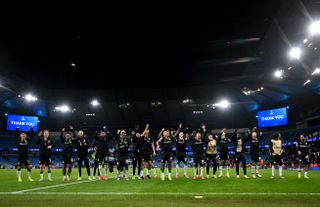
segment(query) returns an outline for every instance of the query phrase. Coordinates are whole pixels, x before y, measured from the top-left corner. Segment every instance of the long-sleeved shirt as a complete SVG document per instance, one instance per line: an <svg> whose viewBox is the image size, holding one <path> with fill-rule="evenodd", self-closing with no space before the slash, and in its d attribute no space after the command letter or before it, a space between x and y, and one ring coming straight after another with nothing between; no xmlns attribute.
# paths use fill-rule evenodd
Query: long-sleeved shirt
<svg viewBox="0 0 320 207"><path fill-rule="evenodd" d="M76 141L74 142L77 144L75 144L77 151L78 157L83 157L84 155L84 157L88 155L89 142L87 137L85 136L81 137L77 137Z"/></svg>
<svg viewBox="0 0 320 207"><path fill-rule="evenodd" d="M303 141L299 140L296 145L297 151L300 151L302 154L307 155L309 154L310 150L310 145L308 141Z"/></svg>
<svg viewBox="0 0 320 207"><path fill-rule="evenodd" d="M228 151L228 144L232 142L231 141L226 135L224 136L222 136L222 133L221 133L217 141L218 143L219 146L220 144L220 150L223 151Z"/></svg>
<svg viewBox="0 0 320 207"><path fill-rule="evenodd" d="M129 152L128 149L129 151L129 146L131 142L131 139L127 138L128 137L120 138L120 136L117 140L116 148L118 152L120 158L121 157L127 157Z"/></svg>
<svg viewBox="0 0 320 207"><path fill-rule="evenodd" d="M45 138L44 136L38 136L38 138L36 142L36 144L38 144L40 148L40 156L51 156L52 152L53 145L54 143L53 139L52 139L49 137ZM47 148L50 146L51 146L51 148Z"/></svg>
<svg viewBox="0 0 320 207"><path fill-rule="evenodd" d="M232 137L232 141L233 139L235 149L233 150L237 153L245 153L245 142L247 142L247 139L242 137L237 137L236 134L237 136L237 131L235 131Z"/></svg>
<svg viewBox="0 0 320 207"><path fill-rule="evenodd" d="M260 135L258 138L258 131L254 131L257 133L257 137L255 138L252 137L252 134L253 130L252 132L248 134L248 138L247 139L249 140L251 149L251 153L259 153L260 150L259 145L261 139Z"/></svg>
<svg viewBox="0 0 320 207"><path fill-rule="evenodd" d="M19 128L16 128L15 135L15 139L18 144L18 153L20 154L24 154L28 153L28 148L29 144L32 140L34 136L33 128L30 129L30 136L28 136L25 138L24 139L20 137Z"/></svg>
<svg viewBox="0 0 320 207"><path fill-rule="evenodd" d="M186 154L186 145L187 139L184 137L180 138L179 136L176 141L176 153L179 154Z"/></svg>
<svg viewBox="0 0 320 207"><path fill-rule="evenodd" d="M206 136L206 131L202 130L201 131L201 137L198 139L195 138L195 135L192 136L191 139L193 142L192 147L194 154L203 154L204 150L204 140Z"/></svg>
<svg viewBox="0 0 320 207"><path fill-rule="evenodd" d="M76 141L76 136L75 131L72 131L72 135L70 139L67 139L64 135L65 132L61 131L60 138L60 139L63 144L62 148L62 152L63 156L67 157L71 157L72 155L73 150L75 141Z"/></svg>
<svg viewBox="0 0 320 207"><path fill-rule="evenodd" d="M109 144L112 139L112 136L108 133L107 132L106 137L102 137L97 135L99 134L98 131L95 135L95 140L93 146L96 147L97 153L98 154L105 155L109 153Z"/></svg>

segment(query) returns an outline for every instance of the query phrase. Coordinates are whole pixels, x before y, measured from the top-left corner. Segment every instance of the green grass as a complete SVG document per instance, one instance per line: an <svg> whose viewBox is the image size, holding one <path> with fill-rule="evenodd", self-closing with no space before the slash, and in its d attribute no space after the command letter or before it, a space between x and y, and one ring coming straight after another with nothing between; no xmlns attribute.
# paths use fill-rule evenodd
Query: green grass
<svg viewBox="0 0 320 207"><path fill-rule="evenodd" d="M155 206L159 207L164 206L195 206L199 207L204 206L266 206L270 207L275 206L319 206L320 198L320 177L319 172L309 172L311 180L303 179L298 180L296 171L284 170L285 179L270 179L271 170L260 170L264 178L254 179L235 178L234 169L232 169L231 178L196 180L180 178L177 181L174 177L172 182L167 180L163 182L159 178L148 180L130 180L130 181L110 179L107 181L82 182L76 181L77 171L73 170L71 182L62 182L61 170L53 170L53 176L54 182L50 182L46 180L38 183L39 173L38 169L32 171L34 182L27 181L26 170L22 171L23 183L17 183L16 175L14 170L0 170L0 206L55 206L88 206L92 207L97 206L124 206L128 207L137 206ZM115 173L109 175L110 178L114 177ZM191 168L188 175L192 175ZM203 196L198 199L194 196ZM68 183L72 185L63 185Z"/></svg>

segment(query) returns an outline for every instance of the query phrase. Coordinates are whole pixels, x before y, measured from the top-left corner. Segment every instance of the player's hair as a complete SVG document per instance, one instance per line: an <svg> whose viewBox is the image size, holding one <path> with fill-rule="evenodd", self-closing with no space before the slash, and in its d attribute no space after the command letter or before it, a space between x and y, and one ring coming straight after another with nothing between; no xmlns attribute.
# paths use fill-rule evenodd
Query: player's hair
<svg viewBox="0 0 320 207"><path fill-rule="evenodd" d="M280 133L279 132L275 132L273 135L274 140L275 139L280 137Z"/></svg>

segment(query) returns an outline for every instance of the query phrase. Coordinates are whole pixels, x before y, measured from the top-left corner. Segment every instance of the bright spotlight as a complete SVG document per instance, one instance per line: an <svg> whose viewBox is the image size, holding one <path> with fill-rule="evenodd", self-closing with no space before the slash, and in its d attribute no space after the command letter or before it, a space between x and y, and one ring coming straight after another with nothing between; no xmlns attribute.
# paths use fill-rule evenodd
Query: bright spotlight
<svg viewBox="0 0 320 207"><path fill-rule="evenodd" d="M304 85L306 85L310 83L312 81L310 80L306 80L308 81L304 82Z"/></svg>
<svg viewBox="0 0 320 207"><path fill-rule="evenodd" d="M225 109L230 107L230 102L227 100L221 100L221 101L215 104L214 105L214 106L219 107Z"/></svg>
<svg viewBox="0 0 320 207"><path fill-rule="evenodd" d="M300 58L302 54L302 53L301 49L296 47L297 48L292 48L289 53L289 57L293 59L300 59Z"/></svg>
<svg viewBox="0 0 320 207"><path fill-rule="evenodd" d="M35 96L29 93L30 94L26 94L24 97L25 100L29 102L33 102L38 100L39 99Z"/></svg>
<svg viewBox="0 0 320 207"><path fill-rule="evenodd" d="M66 113L71 111L70 107L66 105L63 105L55 107L55 111L60 111L58 112Z"/></svg>
<svg viewBox="0 0 320 207"><path fill-rule="evenodd" d="M303 43L307 43L308 41L308 39L304 39L303 42Z"/></svg>
<svg viewBox="0 0 320 207"><path fill-rule="evenodd" d="M95 99L93 100L92 100L90 104L95 107L99 105L100 105L99 101Z"/></svg>
<svg viewBox="0 0 320 207"><path fill-rule="evenodd" d="M317 22L314 22L310 25L309 30L309 31L311 35L320 34L320 21L315 21Z"/></svg>
<svg viewBox="0 0 320 207"><path fill-rule="evenodd" d="M276 70L274 73L274 77L279 78L281 78L282 80L283 76L283 70Z"/></svg>
<svg viewBox="0 0 320 207"><path fill-rule="evenodd" d="M312 75L320 74L320 68L316 68L312 73Z"/></svg>

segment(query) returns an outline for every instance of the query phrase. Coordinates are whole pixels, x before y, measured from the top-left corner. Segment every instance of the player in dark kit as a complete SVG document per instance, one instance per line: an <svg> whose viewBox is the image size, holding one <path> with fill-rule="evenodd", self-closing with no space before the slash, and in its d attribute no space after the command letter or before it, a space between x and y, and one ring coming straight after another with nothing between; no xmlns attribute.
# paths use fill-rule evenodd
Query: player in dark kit
<svg viewBox="0 0 320 207"><path fill-rule="evenodd" d="M39 160L40 168L40 177L39 181L43 181L43 175L45 168L46 167L47 167L48 173L48 179L49 181L53 181L51 175L52 156L52 150L54 141L49 136L49 130L44 130L43 132L41 131L39 132L37 141L35 142L39 145L40 149L40 162Z"/></svg>
<svg viewBox="0 0 320 207"><path fill-rule="evenodd" d="M176 138L176 157L177 161L176 166L176 177L178 180L179 176L179 164L182 162L184 165L184 176L185 178L189 178L188 173L187 175L188 164L186 158L186 142L188 141L189 135L186 133L185 135L184 133L180 131L178 135L178 138Z"/></svg>
<svg viewBox="0 0 320 207"><path fill-rule="evenodd" d="M226 135L226 128L225 128L221 130L220 135L217 141L218 141L218 145L220 146L219 159L219 178L223 176L223 165L226 165L227 173L226 175L229 179L230 175L229 173L230 167L230 162L228 152L229 152L228 145L231 141Z"/></svg>
<svg viewBox="0 0 320 207"><path fill-rule="evenodd" d="M239 178L239 171L240 161L242 164L242 166L244 174L244 178L246 178L247 180L248 176L246 174L246 167L245 150L245 141L246 143L247 139L243 138L240 133L236 132L238 131L236 129L232 137L232 141L234 142L236 157L235 162L236 166L236 170L237 176L235 177Z"/></svg>
<svg viewBox="0 0 320 207"><path fill-rule="evenodd" d="M141 135L139 132L132 131L131 133L132 135L133 153L132 154L132 162L133 174L132 178L133 180L136 179L136 172L136 168L138 168L138 172L137 175L138 175L140 175L141 171L142 158L141 155L141 147L139 143L140 143ZM139 179L141 178L138 176L138 180Z"/></svg>
<svg viewBox="0 0 320 207"><path fill-rule="evenodd" d="M141 171L140 175L141 179L144 179L143 174L143 168L146 168L146 177L150 179L151 178L149 172L153 167L154 171L154 177L156 177L156 175L152 160L152 155L155 155L155 148L153 140L150 135L149 124L147 124L141 136L140 141L141 152L142 160Z"/></svg>
<svg viewBox="0 0 320 207"><path fill-rule="evenodd" d="M18 145L18 159L16 167L17 168L17 172L18 182L22 182L21 175L21 169L24 165L25 168L27 168L28 174L28 179L29 181L33 181L33 179L31 177L31 173L32 165L28 158L28 147L34 136L33 128L30 128L30 137L29 135L28 137L26 132L19 132L19 128L16 128L15 135L15 140L17 141Z"/></svg>
<svg viewBox="0 0 320 207"><path fill-rule="evenodd" d="M165 168L165 162L167 162L168 166L168 172L167 177L168 175L168 180L171 181L172 179L171 175L172 165L173 154L172 149L174 141L181 129L182 125L180 122L179 127L173 136L171 136L169 129L165 129L163 128L159 134L159 138L157 142L156 141L157 147L158 151L159 150L161 145L161 161L160 163L161 175L160 177L163 182L165 180L165 176L164 172Z"/></svg>
<svg viewBox="0 0 320 207"><path fill-rule="evenodd" d="M95 140L94 145L95 151L96 149L95 159L98 163L98 175L99 175L98 179L101 180L106 180L108 179L106 175L107 171L106 169L108 165L107 160L108 160L109 152L109 143L112 139L112 138L111 134L104 131L97 131L95 135Z"/></svg>
<svg viewBox="0 0 320 207"><path fill-rule="evenodd" d="M191 138L193 142L192 147L193 151L194 167L194 175L193 179L197 179L199 177L200 179L204 179L203 174L203 167L205 166L204 149L204 137L206 137L206 127L203 123L201 126L201 131L199 132L193 132L193 134ZM200 172L200 177L199 174L199 170Z"/></svg>
<svg viewBox="0 0 320 207"><path fill-rule="evenodd" d="M62 148L63 166L63 181L69 181L72 169L72 160L73 150L74 146L73 146L76 139L76 135L74 130L72 126L69 126L69 128L67 132L65 127L61 130L60 139L63 144Z"/></svg>
<svg viewBox="0 0 320 207"><path fill-rule="evenodd" d="M273 136L273 137L270 141L270 145L269 143L270 148L269 149L272 156L272 179L274 178L275 166L279 166L279 177L283 179L282 172L283 167L281 166L283 165L282 156L283 151L282 146L281 134L278 132L276 132Z"/></svg>
<svg viewBox="0 0 320 207"><path fill-rule="evenodd" d="M250 140L251 150L251 157L252 161L251 168L252 177L254 178L258 177L260 178L262 177L259 172L260 153L259 145L260 137L258 137L258 132L257 127L255 127L251 130L253 131L249 131L248 138L249 142Z"/></svg>
<svg viewBox="0 0 320 207"><path fill-rule="evenodd" d="M121 172L123 172L125 180L128 180L128 170L129 154L128 149L129 151L129 146L131 142L132 141L128 138L125 130L118 130L118 136L116 140L117 141L116 148L116 149L118 153L118 169L117 167L118 171L116 177L117 180L120 180L120 176Z"/></svg>
<svg viewBox="0 0 320 207"><path fill-rule="evenodd" d="M303 166L304 172L304 178L309 179L308 174L309 166L310 162L309 158L310 150L310 145L306 137L302 134L301 134L299 139L297 142L296 146L297 150L298 166L298 176L299 180L301 177L301 171L302 171L301 167Z"/></svg>
<svg viewBox="0 0 320 207"><path fill-rule="evenodd" d="M88 179L91 180L93 179L90 177L90 169L88 155L89 142L86 136L82 130L79 130L78 133L77 139L75 143L77 151L77 155L78 171L78 176L77 180L82 180L82 162L84 162L87 171Z"/></svg>

